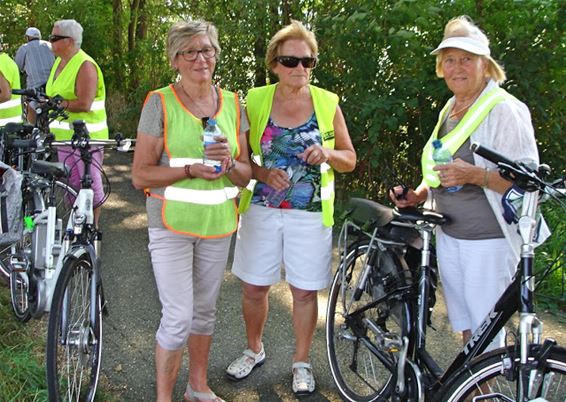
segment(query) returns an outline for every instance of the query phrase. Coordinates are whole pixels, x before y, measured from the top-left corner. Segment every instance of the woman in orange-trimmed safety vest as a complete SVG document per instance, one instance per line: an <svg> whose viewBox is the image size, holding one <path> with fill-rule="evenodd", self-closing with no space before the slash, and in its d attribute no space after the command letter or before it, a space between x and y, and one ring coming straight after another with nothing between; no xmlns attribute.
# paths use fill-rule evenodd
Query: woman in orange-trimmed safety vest
<svg viewBox="0 0 566 402"><path fill-rule="evenodd" d="M231 235L236 231L238 222L236 199L240 187L246 187L251 177L246 132L248 128L246 116L242 113L237 95L212 84L213 73L220 53L217 29L206 21L177 22L169 31L167 50L172 67L179 73L180 79L175 83L148 93L139 122L132 174L133 183L136 188L145 189L149 231L149 249L162 309L161 321L156 336L155 362L156 366L157 400L171 400L185 347L189 355L189 379L186 387L185 401L223 401L208 387L207 372L208 357L215 323L216 303L228 257ZM213 125L212 119L221 132L212 143L203 145L203 127ZM217 166L203 163L205 159Z"/></svg>

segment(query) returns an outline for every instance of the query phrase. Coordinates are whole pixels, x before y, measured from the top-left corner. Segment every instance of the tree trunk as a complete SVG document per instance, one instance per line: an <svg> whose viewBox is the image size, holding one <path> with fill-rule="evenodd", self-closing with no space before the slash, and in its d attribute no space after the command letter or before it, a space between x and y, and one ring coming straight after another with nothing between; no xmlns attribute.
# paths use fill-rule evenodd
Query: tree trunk
<svg viewBox="0 0 566 402"><path fill-rule="evenodd" d="M140 0L131 0L130 7L130 19L128 27L128 51L131 52L135 49L136 36L136 32L138 23L138 15L140 3Z"/></svg>

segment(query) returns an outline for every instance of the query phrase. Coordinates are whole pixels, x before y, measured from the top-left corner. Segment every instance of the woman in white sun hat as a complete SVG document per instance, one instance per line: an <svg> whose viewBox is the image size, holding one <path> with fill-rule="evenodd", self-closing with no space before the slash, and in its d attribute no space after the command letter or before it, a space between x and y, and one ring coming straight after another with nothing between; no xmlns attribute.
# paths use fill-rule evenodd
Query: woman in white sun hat
<svg viewBox="0 0 566 402"><path fill-rule="evenodd" d="M432 198L436 210L449 216L452 221L437 231L437 252L440 271L450 321L454 331L462 332L464 344L479 326L511 280L518 262L521 242L515 224L508 226L503 217L502 196L513 184L500 176L495 165L470 151L470 142L476 141L505 155L511 159L538 163L538 154L530 114L526 105L498 86L506 80L504 69L492 58L487 36L466 16L459 16L447 22L442 42L432 53L436 58L436 75L444 79L448 88L454 95L441 111L435 128L423 151L422 160L423 181L417 188L402 196L401 189L397 188L389 195L398 207L414 206ZM432 156L432 142L438 138L451 152L455 161L448 164L435 166ZM504 336L503 331L487 349L503 346ZM449 187L462 186L457 192Z"/></svg>

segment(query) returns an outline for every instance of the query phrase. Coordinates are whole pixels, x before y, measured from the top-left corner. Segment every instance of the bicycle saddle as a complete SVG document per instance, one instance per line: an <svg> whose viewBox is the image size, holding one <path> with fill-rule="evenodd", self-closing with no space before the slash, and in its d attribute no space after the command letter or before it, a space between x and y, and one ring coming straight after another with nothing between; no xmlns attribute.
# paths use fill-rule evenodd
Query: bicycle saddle
<svg viewBox="0 0 566 402"><path fill-rule="evenodd" d="M382 227L386 225L393 220L393 209L373 201L367 199L357 198L351 198L348 202L345 215L355 223L361 226L364 225L368 225Z"/></svg>
<svg viewBox="0 0 566 402"><path fill-rule="evenodd" d="M31 172L35 174L51 176L57 178L66 177L69 175L69 171L68 167L61 162L50 162L38 160L32 162Z"/></svg>
<svg viewBox="0 0 566 402"><path fill-rule="evenodd" d="M438 225L441 225L449 222L449 217L443 215L437 212L430 210L425 209L409 208L395 208L392 212L396 220L401 221L416 223L416 222L423 221Z"/></svg>

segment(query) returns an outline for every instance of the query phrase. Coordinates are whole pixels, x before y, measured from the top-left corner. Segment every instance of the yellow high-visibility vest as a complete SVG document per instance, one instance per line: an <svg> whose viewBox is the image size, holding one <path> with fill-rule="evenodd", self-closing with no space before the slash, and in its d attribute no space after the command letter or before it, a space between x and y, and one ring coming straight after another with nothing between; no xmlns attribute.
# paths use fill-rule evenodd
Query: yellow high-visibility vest
<svg viewBox="0 0 566 402"><path fill-rule="evenodd" d="M75 93L76 79L80 68L85 61L93 63L96 68L98 79L96 95L89 112L68 112L68 118L55 120L50 125L50 129L55 135L57 140L68 140L72 138L73 132L72 122L76 120L84 120L91 139L108 139L108 130L105 106L105 88L104 79L100 68L94 60L87 54L83 51L79 50L64 67L55 80L54 76L56 71L61 62L61 58L57 58L51 70L50 75L46 84L46 94L51 97L58 95L62 96L65 100L74 100L78 98Z"/></svg>
<svg viewBox="0 0 566 402"><path fill-rule="evenodd" d="M197 178L180 180L166 187L148 189L147 195L163 199L162 218L164 226L174 232L205 238L226 237L237 230L237 208L235 200L240 190L224 175L214 181ZM170 167L182 167L186 164L203 163L204 147L201 137L203 130L202 122L185 108L170 85L150 93L148 97L155 93L160 94L164 115L164 151L168 154ZM219 90L219 109L214 117L220 130L227 138L233 157L237 157L239 153L240 108L237 95L229 91Z"/></svg>
<svg viewBox="0 0 566 402"><path fill-rule="evenodd" d="M21 96L12 94L10 100L0 103L0 128L11 122L22 122L22 113ZM0 55L0 72L9 84L11 89L21 89L19 69L16 63L6 53L2 52Z"/></svg>
<svg viewBox="0 0 566 402"><path fill-rule="evenodd" d="M506 100L515 98L502 88L496 87L482 95L468 111L453 130L440 139L444 147L448 149L453 156L460 147L471 135L497 104ZM438 121L431 136L423 149L421 160L423 180L430 187L435 188L440 185L440 180L438 174L433 168L436 164L432 157L433 150L432 143L437 137L441 126L450 107L450 102L448 102L441 111Z"/></svg>
<svg viewBox="0 0 566 402"><path fill-rule="evenodd" d="M247 109L250 126L249 144L254 154L254 162L260 166L264 163L260 144L260 140L267 125L271 111L273 99L277 84L254 88L249 91L246 100ZM321 135L323 148L335 149L335 138L333 122L339 100L336 94L315 86L309 85L315 113ZM324 226L332 226L334 222L333 218L334 208L334 171L328 163L324 163L320 165L321 177L321 199L323 222ZM256 180L252 180L242 194L239 207L242 214L249 208Z"/></svg>

